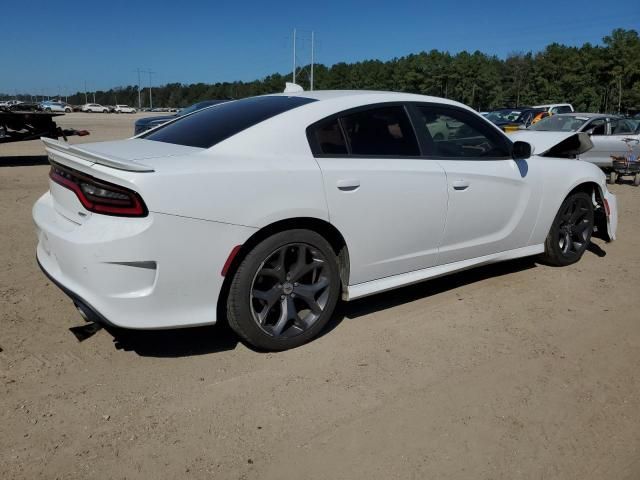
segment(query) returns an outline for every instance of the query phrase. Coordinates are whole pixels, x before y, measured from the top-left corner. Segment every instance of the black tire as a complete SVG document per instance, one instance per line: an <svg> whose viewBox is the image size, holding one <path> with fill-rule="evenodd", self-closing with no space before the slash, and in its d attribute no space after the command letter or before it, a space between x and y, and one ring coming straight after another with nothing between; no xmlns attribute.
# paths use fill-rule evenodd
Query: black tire
<svg viewBox="0 0 640 480"><path fill-rule="evenodd" d="M295 348L309 341L318 335L332 317L341 289L341 285L336 255L328 241L317 233L309 230L296 229L278 233L264 240L253 248L242 260L231 282L227 300L227 314L229 325L247 343L262 350L279 351Z"/></svg>
<svg viewBox="0 0 640 480"><path fill-rule="evenodd" d="M70 108L66 108L65 111L65 113L71 113L72 111Z"/></svg>
<svg viewBox="0 0 640 480"><path fill-rule="evenodd" d="M594 211L591 196L583 192L577 192L568 196L563 202L553 222L545 243L545 251L540 258L543 263L555 266L564 266L572 264L580 260L590 241L594 226Z"/></svg>
<svg viewBox="0 0 640 480"><path fill-rule="evenodd" d="M611 171L607 180L607 183L610 184L615 184L616 182L618 177L617 172L613 171Z"/></svg>
<svg viewBox="0 0 640 480"><path fill-rule="evenodd" d="M633 184L636 187L640 186L640 173L637 173L634 175Z"/></svg>

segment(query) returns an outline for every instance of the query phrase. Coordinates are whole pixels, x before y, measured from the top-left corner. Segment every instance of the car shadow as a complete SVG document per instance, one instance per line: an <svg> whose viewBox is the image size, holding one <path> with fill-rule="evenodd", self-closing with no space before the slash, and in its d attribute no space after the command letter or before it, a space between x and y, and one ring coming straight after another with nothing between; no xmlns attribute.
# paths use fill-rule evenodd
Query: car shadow
<svg viewBox="0 0 640 480"><path fill-rule="evenodd" d="M587 247L587 251L591 252L592 253L601 258L606 256L607 254L600 246L592 242L590 242Z"/></svg>
<svg viewBox="0 0 640 480"><path fill-rule="evenodd" d="M164 330L149 331L129 330L110 327L106 327L107 332L112 335L115 348L124 351L132 351L141 356L150 357L178 357L202 355L227 351L235 349L239 342L238 337L224 321L215 325L209 326Z"/></svg>
<svg viewBox="0 0 640 480"><path fill-rule="evenodd" d="M29 166L48 165L49 163L48 157L45 155L33 155L31 156L0 156L0 167L12 167Z"/></svg>
<svg viewBox="0 0 640 480"><path fill-rule="evenodd" d="M323 333L328 333L335 328L345 319L355 319L362 316L396 307L419 299L436 295L490 278L506 275L534 268L537 266L534 258L523 258L484 266L471 269L430 280L423 281L412 285L348 302L340 302L336 314Z"/></svg>

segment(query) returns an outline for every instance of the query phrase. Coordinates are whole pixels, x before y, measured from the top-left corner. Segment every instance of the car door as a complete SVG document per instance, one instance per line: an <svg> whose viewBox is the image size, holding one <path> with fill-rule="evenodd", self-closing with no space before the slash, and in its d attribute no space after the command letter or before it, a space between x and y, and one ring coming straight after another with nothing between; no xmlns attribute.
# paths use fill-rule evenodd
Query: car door
<svg viewBox="0 0 640 480"><path fill-rule="evenodd" d="M421 269L436 265L439 245L443 234L447 205L447 191L445 174L438 162L420 158L420 150L405 107L400 104L382 104L349 111L326 119L308 128L309 141L322 173L331 223L342 233L348 246L351 266L350 281L352 285Z"/></svg>
<svg viewBox="0 0 640 480"><path fill-rule="evenodd" d="M444 235L439 251L438 264L445 264L470 259L527 246L539 209L542 186L535 163L528 160L512 160L511 155L511 142L499 131L479 116L462 108L433 104L418 104L413 107L414 123L419 136L425 145L423 149L444 168L446 176L449 201ZM433 134L435 123L439 132L446 128L448 132L444 140L437 140Z"/></svg>
<svg viewBox="0 0 640 480"><path fill-rule="evenodd" d="M613 129L610 122L615 121L615 118L599 117L586 123L580 130L589 133L593 146L590 150L580 155L580 159L586 161L593 163L600 167L608 167L612 165L611 155L620 155L626 145L618 138L611 135Z"/></svg>

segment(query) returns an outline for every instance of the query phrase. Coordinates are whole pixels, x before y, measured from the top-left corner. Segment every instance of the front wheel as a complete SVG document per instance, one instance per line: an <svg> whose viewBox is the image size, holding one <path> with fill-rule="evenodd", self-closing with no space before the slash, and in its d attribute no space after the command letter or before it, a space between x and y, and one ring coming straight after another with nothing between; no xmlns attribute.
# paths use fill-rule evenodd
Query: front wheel
<svg viewBox="0 0 640 480"><path fill-rule="evenodd" d="M618 175L616 171L611 171L609 176L608 183L611 184L615 184L618 178Z"/></svg>
<svg viewBox="0 0 640 480"><path fill-rule="evenodd" d="M260 349L278 351L297 347L317 336L332 316L339 296L341 284L336 256L330 244L316 232L298 229L278 233L256 245L243 259L232 280L227 301L227 314L229 323L233 330L248 343Z"/></svg>
<svg viewBox="0 0 640 480"><path fill-rule="evenodd" d="M636 173L634 176L633 183L633 185L637 187L640 186L640 173Z"/></svg>
<svg viewBox="0 0 640 480"><path fill-rule="evenodd" d="M590 241L594 226L594 210L590 195L583 192L579 192L569 195L563 202L555 218L545 242L545 251L541 256L542 262L553 266L564 266L572 264L580 260Z"/></svg>

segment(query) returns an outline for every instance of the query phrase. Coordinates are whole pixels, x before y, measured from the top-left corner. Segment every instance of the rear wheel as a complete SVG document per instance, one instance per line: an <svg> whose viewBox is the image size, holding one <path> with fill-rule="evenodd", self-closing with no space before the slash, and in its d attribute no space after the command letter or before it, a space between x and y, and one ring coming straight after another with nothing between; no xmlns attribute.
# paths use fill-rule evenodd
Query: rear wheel
<svg viewBox="0 0 640 480"><path fill-rule="evenodd" d="M232 280L227 301L227 312L229 323L236 333L248 343L260 349L279 351L297 347L316 337L332 316L340 291L340 280L336 256L331 246L321 235L309 230L290 230L273 235L254 247L242 261Z"/></svg>
<svg viewBox="0 0 640 480"><path fill-rule="evenodd" d="M610 173L608 181L609 184L615 184L617 180L618 177L617 172L612 170Z"/></svg>
<svg viewBox="0 0 640 480"><path fill-rule="evenodd" d="M594 225L594 210L590 195L583 192L579 192L569 195L563 202L555 218L545 242L545 251L541 256L541 260L549 265L562 266L569 265L580 260L590 241Z"/></svg>
<svg viewBox="0 0 640 480"><path fill-rule="evenodd" d="M633 185L637 187L638 186L640 186L640 173L636 173L634 176Z"/></svg>

